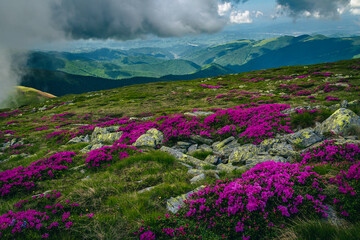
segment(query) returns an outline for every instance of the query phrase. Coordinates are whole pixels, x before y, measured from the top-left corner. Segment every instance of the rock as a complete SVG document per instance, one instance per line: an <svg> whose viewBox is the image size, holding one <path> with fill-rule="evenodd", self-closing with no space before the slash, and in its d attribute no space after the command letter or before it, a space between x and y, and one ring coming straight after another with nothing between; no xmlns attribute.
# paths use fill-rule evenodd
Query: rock
<svg viewBox="0 0 360 240"><path fill-rule="evenodd" d="M221 160L219 156L213 155L209 155L209 157L208 155L204 161L210 164L215 165L216 165L221 162Z"/></svg>
<svg viewBox="0 0 360 240"><path fill-rule="evenodd" d="M229 144L229 143L234 141L235 139L234 137L230 137L222 141L213 143L212 146L215 151L218 151L226 145Z"/></svg>
<svg viewBox="0 0 360 240"><path fill-rule="evenodd" d="M194 112L188 112L184 113L184 115L191 116L199 117L204 116L209 116L215 113L212 112L198 111Z"/></svg>
<svg viewBox="0 0 360 240"><path fill-rule="evenodd" d="M84 168L85 168L85 164L84 164L77 166L70 169L68 170L72 171L76 171L81 170Z"/></svg>
<svg viewBox="0 0 360 240"><path fill-rule="evenodd" d="M266 154L264 155L258 155L252 158L247 160L246 162L246 166L249 168L251 168L255 166L256 164L270 161L279 162L286 163L284 162L289 162L289 160L279 156L271 156L270 154Z"/></svg>
<svg viewBox="0 0 360 240"><path fill-rule="evenodd" d="M234 166L231 164L226 164L220 163L222 164L217 165L217 170L222 171L231 172L235 170L241 169L245 169L244 167L240 167L242 168Z"/></svg>
<svg viewBox="0 0 360 240"><path fill-rule="evenodd" d="M347 108L348 106L348 101L347 100L343 100L340 104L341 108Z"/></svg>
<svg viewBox="0 0 360 240"><path fill-rule="evenodd" d="M300 145L306 147L310 146L314 144L323 140L323 137L314 132L315 131L311 128L305 128L307 129L303 129L295 133L286 135L284 136L288 143L295 145Z"/></svg>
<svg viewBox="0 0 360 240"><path fill-rule="evenodd" d="M332 206L327 204L328 205L326 205L328 209L323 211L328 215L325 221L333 225L337 226L341 226L346 224L346 221L343 219L339 218L335 210Z"/></svg>
<svg viewBox="0 0 360 240"><path fill-rule="evenodd" d="M161 147L160 151L166 152L173 156L178 160L189 164L194 164L196 167L201 169L206 166L213 166L210 164L193 157L182 153L171 148L163 146L164 147Z"/></svg>
<svg viewBox="0 0 360 240"><path fill-rule="evenodd" d="M332 105L328 108L331 110L336 110L341 108L341 105L339 104L336 104Z"/></svg>
<svg viewBox="0 0 360 240"><path fill-rule="evenodd" d="M200 181L205 180L205 174L203 173L194 177L190 180L191 184L193 184Z"/></svg>
<svg viewBox="0 0 360 240"><path fill-rule="evenodd" d="M211 145L213 142L214 141L210 139L199 135L192 135L191 134L190 139L198 143L201 143Z"/></svg>
<svg viewBox="0 0 360 240"><path fill-rule="evenodd" d="M150 191L155 188L155 186L151 186L153 187L150 187L143 189L137 192L139 193L139 194Z"/></svg>
<svg viewBox="0 0 360 240"><path fill-rule="evenodd" d="M180 148L188 149L192 144L191 142L186 142L181 141L177 142L176 146Z"/></svg>
<svg viewBox="0 0 360 240"><path fill-rule="evenodd" d="M348 103L348 107L354 107L358 105L360 105L360 100L356 100L352 101Z"/></svg>
<svg viewBox="0 0 360 240"><path fill-rule="evenodd" d="M91 142L96 143L103 143L105 142L112 143L120 139L123 133L124 132L117 132L117 131L119 128L119 126L113 126L104 128L97 127L95 128L92 134L91 138Z"/></svg>
<svg viewBox="0 0 360 240"><path fill-rule="evenodd" d="M103 147L104 147L104 145L100 143L97 144L89 145L84 148L81 150L80 151L80 152L85 153L87 153L93 150L99 149Z"/></svg>
<svg viewBox="0 0 360 240"><path fill-rule="evenodd" d="M76 137L68 141L67 144L71 144L84 143L88 143L90 142L89 135L85 135L87 136L82 136Z"/></svg>
<svg viewBox="0 0 360 240"><path fill-rule="evenodd" d="M188 148L188 152L187 153L191 155L195 153L198 148L198 144L194 144L192 145Z"/></svg>
<svg viewBox="0 0 360 240"><path fill-rule="evenodd" d="M203 171L202 170L194 169L189 169L187 173L191 175L199 175L203 173Z"/></svg>
<svg viewBox="0 0 360 240"><path fill-rule="evenodd" d="M177 212L181 206L183 206L185 200L192 194L196 192L198 192L206 186L201 186L185 194L183 194L177 197L168 199L167 202L167 209L173 213L177 213Z"/></svg>
<svg viewBox="0 0 360 240"><path fill-rule="evenodd" d="M140 136L133 145L133 146L138 147L147 147L156 148L163 143L164 139L164 134L160 131L154 128L152 129L150 129L146 132L147 133Z"/></svg>
<svg viewBox="0 0 360 240"><path fill-rule="evenodd" d="M321 133L333 131L336 134L346 134L347 130L353 125L360 126L360 117L357 115L352 111L348 109L342 108L340 108L320 125L315 128L315 131Z"/></svg>
<svg viewBox="0 0 360 240"><path fill-rule="evenodd" d="M274 145L281 142L279 139L275 138L271 139L266 139L262 142L260 143L260 147L262 151L267 151L272 148L273 148Z"/></svg>
<svg viewBox="0 0 360 240"><path fill-rule="evenodd" d="M290 157L293 158L299 154L293 149L292 145L284 143L275 143L272 148L268 150L269 154L273 155L274 156L281 156L286 158Z"/></svg>
<svg viewBox="0 0 360 240"><path fill-rule="evenodd" d="M186 167L190 170L194 168L193 167L185 163L181 162L180 163L180 164Z"/></svg>
<svg viewBox="0 0 360 240"><path fill-rule="evenodd" d="M235 148L229 157L229 163L236 163L245 164L246 160L251 158L258 154L260 152L260 148L255 145L251 144L248 144Z"/></svg>
<svg viewBox="0 0 360 240"><path fill-rule="evenodd" d="M203 144L197 148L201 149L203 152L212 152L212 148L208 145L207 144Z"/></svg>
<svg viewBox="0 0 360 240"><path fill-rule="evenodd" d="M186 154L187 153L187 149L184 149L178 148L174 146L174 147L171 148L182 153Z"/></svg>

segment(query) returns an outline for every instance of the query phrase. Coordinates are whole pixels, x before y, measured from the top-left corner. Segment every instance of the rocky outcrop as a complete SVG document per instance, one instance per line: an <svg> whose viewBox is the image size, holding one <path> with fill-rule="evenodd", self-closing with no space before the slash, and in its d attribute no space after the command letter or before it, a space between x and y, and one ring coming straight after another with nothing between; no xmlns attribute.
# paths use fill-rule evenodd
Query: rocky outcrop
<svg viewBox="0 0 360 240"><path fill-rule="evenodd" d="M160 148L160 151L167 152L178 160L182 162L183 162L197 166L196 167L196 168L201 169L206 166L210 167L212 165L206 162L193 157L182 153L174 149L167 147L164 146Z"/></svg>
<svg viewBox="0 0 360 240"><path fill-rule="evenodd" d="M214 152L223 157L221 158L224 159L223 163L227 163L227 160L235 148L240 147L240 145L234 137L230 137L222 141L213 143L212 146Z"/></svg>
<svg viewBox="0 0 360 240"><path fill-rule="evenodd" d="M260 148L255 145L251 144L248 144L235 148L229 157L229 163L240 164L245 164L247 159L249 159L253 157L259 153L260 152Z"/></svg>
<svg viewBox="0 0 360 240"><path fill-rule="evenodd" d="M67 144L71 144L84 143L89 143L90 141L89 135L85 135L87 136L82 136L76 137L72 139L70 141L69 140Z"/></svg>
<svg viewBox="0 0 360 240"><path fill-rule="evenodd" d="M338 109L338 110L322 123L315 128L315 131L319 133L329 132L333 132L337 134L345 134L349 130L352 125L359 126L360 126L360 117L357 115L352 111L348 109L342 108Z"/></svg>
<svg viewBox="0 0 360 240"><path fill-rule="evenodd" d="M94 143L112 143L120 139L123 133L121 132L117 132L119 128L119 126L113 126L104 128L97 127L95 128L91 136L91 142Z"/></svg>
<svg viewBox="0 0 360 240"><path fill-rule="evenodd" d="M286 135L286 136L283 137L287 140L286 141L293 145L299 145L305 147L311 146L312 145L323 140L323 137L319 134L318 134L311 128L305 128L307 129L303 129L295 133Z"/></svg>
<svg viewBox="0 0 360 240"><path fill-rule="evenodd" d="M200 117L204 116L208 116L214 114L213 112L196 111L194 112L188 112L184 113L184 115L191 116Z"/></svg>
<svg viewBox="0 0 360 240"><path fill-rule="evenodd" d="M133 145L133 146L138 147L146 147L157 148L158 146L163 144L164 138L164 134L160 131L154 128L152 129L150 129L146 132L147 133L140 136Z"/></svg>

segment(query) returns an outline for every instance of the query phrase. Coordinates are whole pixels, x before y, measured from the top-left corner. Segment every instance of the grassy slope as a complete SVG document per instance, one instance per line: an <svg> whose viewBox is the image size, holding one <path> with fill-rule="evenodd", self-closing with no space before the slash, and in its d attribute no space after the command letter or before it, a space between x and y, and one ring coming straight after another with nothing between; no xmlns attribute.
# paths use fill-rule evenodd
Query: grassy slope
<svg viewBox="0 0 360 240"><path fill-rule="evenodd" d="M359 85L360 70L351 68L352 66L360 67L358 59L333 63L308 66L300 66L288 67L188 81L151 83L77 95L69 95L59 98L47 100L45 105L57 107L44 111L31 112L33 108L41 108L45 104L33 105L21 108L22 114L14 117L0 118L0 131L10 130L17 131L16 135L22 136L26 142L34 145L28 150L31 157L26 158L15 156L6 162L0 163L0 170L11 169L20 165L26 166L35 161L60 151L78 151L84 147L83 143L72 145L61 145L48 141L44 138L45 134L58 130L66 130L74 128L74 124L86 124L104 117L116 118L122 116L132 117L144 113L153 113L160 115L182 112L192 109L206 109L234 107L245 103L270 100L277 103L287 103L292 106L303 105L330 105L337 102L326 102L324 98L328 95L351 101L359 98L359 91L354 88ZM186 174L187 169L166 154L156 153L149 155L139 155L117 163L106 169L67 172L59 179L42 181L34 192L20 192L9 198L0 198L0 214L14 209L13 204L20 200L45 191L55 189L61 191L66 198L79 203L96 214L90 224L78 225L73 228L73 232L56 232L52 239L78 239L82 237L90 239L128 239L140 224L141 218L150 223L154 217L165 214L166 199L186 192L198 186L204 182L191 185L189 182L190 176ZM340 79L347 79L349 83L355 87L350 91L340 90L329 93L318 92L314 95L317 102L311 103L307 96L293 97L285 101L282 97L284 90L279 88L280 84L299 84L305 88L312 90L326 82L336 82ZM290 76L332 71L331 77L318 76L289 80L278 80L280 76ZM72 124L61 126L61 122L51 120L51 115L72 112L76 115L66 120ZM220 95L227 94L232 90L244 91L261 94L254 100L252 94L245 94L240 97L230 95L226 98L215 98ZM152 191L140 194L136 191L155 185L160 185ZM230 174L220 173L222 179L235 177L241 174L236 172ZM199 84L216 85L223 85L223 88L215 89L204 88ZM43 125L50 128L43 131L30 131ZM240 79L264 78L257 82L248 82ZM217 180L214 175L209 175L207 179L208 184ZM80 165L84 163L83 158L77 158L74 165ZM9 154L1 154L0 159L7 159ZM90 114L90 119L80 118L86 114ZM57 105L65 102L71 102L71 104ZM6 124L11 121L18 121L18 123ZM60 129L54 127L60 125Z"/></svg>

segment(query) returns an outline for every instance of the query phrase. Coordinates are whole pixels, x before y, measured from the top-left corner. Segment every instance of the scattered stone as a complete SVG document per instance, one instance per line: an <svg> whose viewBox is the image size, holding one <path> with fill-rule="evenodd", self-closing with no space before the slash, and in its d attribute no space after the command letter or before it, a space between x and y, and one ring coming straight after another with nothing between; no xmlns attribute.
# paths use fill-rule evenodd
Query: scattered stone
<svg viewBox="0 0 360 240"><path fill-rule="evenodd" d="M183 194L177 197L168 199L167 202L167 209L173 213L177 213L177 212L181 206L183 206L185 200L192 194L199 191L205 187L206 186L201 186L185 194Z"/></svg>
<svg viewBox="0 0 360 240"><path fill-rule="evenodd" d="M260 152L260 148L255 145L251 144L245 144L245 145L235 148L229 157L229 163L236 163L245 164L247 159L251 158L255 156Z"/></svg>
<svg viewBox="0 0 360 240"><path fill-rule="evenodd" d="M202 170L194 169L189 169L187 173L191 175L196 175L194 176L202 174L204 172Z"/></svg>
<svg viewBox="0 0 360 240"><path fill-rule="evenodd" d="M191 116L199 117L204 116L208 116L214 114L213 112L195 111L197 112L188 112L184 113L184 115Z"/></svg>
<svg viewBox="0 0 360 240"><path fill-rule="evenodd" d="M217 165L217 170L222 171L231 172L235 170L242 169L244 169L244 167L240 167L242 168L234 166L231 164L226 164L220 163L222 164Z"/></svg>
<svg viewBox="0 0 360 240"><path fill-rule="evenodd" d="M89 143L90 141L89 135L85 135L87 136L82 136L76 137L70 140L69 140L67 144L71 144L84 143Z"/></svg>
<svg viewBox="0 0 360 240"><path fill-rule="evenodd" d="M185 163L181 162L180 163L180 164L188 168L189 169L193 169L193 167Z"/></svg>
<svg viewBox="0 0 360 240"><path fill-rule="evenodd" d="M295 133L286 135L285 138L290 144L296 145L300 145L306 147L310 146L314 144L323 140L323 137L318 135L312 128L305 128L307 129L303 129Z"/></svg>
<svg viewBox="0 0 360 240"><path fill-rule="evenodd" d="M219 164L221 162L221 158L219 156L213 155L209 155L209 157L208 155L204 161L210 164L215 165Z"/></svg>
<svg viewBox="0 0 360 240"><path fill-rule="evenodd" d="M154 188L155 188L155 186L151 186L153 187L150 187L143 189L137 192L139 193L139 194L150 191Z"/></svg>
<svg viewBox="0 0 360 240"><path fill-rule="evenodd" d="M186 152L190 155L194 154L198 148L198 144L194 144L192 145L188 148L188 152Z"/></svg>
<svg viewBox="0 0 360 240"><path fill-rule="evenodd" d="M272 148L273 148L274 145L281 142L279 139L275 138L271 139L266 139L262 142L260 143L260 147L262 151L267 151Z"/></svg>
<svg viewBox="0 0 360 240"><path fill-rule="evenodd" d="M357 115L352 111L348 109L342 108L338 110L321 124L315 128L315 131L321 133L321 134L325 132L333 132L336 134L346 134L347 130L353 125L360 126L360 117Z"/></svg>
<svg viewBox="0 0 360 240"><path fill-rule="evenodd" d="M258 155L250 159L247 159L246 161L246 165L248 168L249 169L253 167L259 163L268 162L266 161L280 162L285 163L291 161L288 159L283 158L285 157L277 156L273 156L269 154L265 155L266 154L262 155Z"/></svg>
<svg viewBox="0 0 360 240"><path fill-rule="evenodd" d="M230 137L222 141L213 143L212 146L215 151L218 151L226 145L229 144L229 143L234 141L235 139L234 137Z"/></svg>
<svg viewBox="0 0 360 240"><path fill-rule="evenodd" d="M325 221L333 225L340 226L344 225L347 222L343 219L339 218L335 210L332 206L327 204L328 205L326 205L328 209L323 211L328 215Z"/></svg>
<svg viewBox="0 0 360 240"><path fill-rule="evenodd" d="M348 106L348 101L347 100L343 100L340 104L341 108L347 108Z"/></svg>
<svg viewBox="0 0 360 240"><path fill-rule="evenodd" d="M205 180L205 178L206 178L204 173L201 174L194 177L190 180L191 184L193 184L200 181Z"/></svg>
<svg viewBox="0 0 360 240"><path fill-rule="evenodd" d="M198 159L188 155L182 153L171 148L163 146L164 147L161 147L160 151L166 152L173 156L178 160L182 162L183 162L196 165L196 167L201 169L205 166L212 166L212 165Z"/></svg>
<svg viewBox="0 0 360 240"><path fill-rule="evenodd" d="M138 147L147 147L156 148L160 145L163 144L164 138L164 134L160 131L154 128L153 129L149 129L146 133L146 134L141 135L133 145L133 146Z"/></svg>
<svg viewBox="0 0 360 240"><path fill-rule="evenodd" d="M212 152L212 148L208 145L207 144L203 144L198 147L198 148L202 150L204 152Z"/></svg>
<svg viewBox="0 0 360 240"><path fill-rule="evenodd" d="M97 144L89 145L84 148L81 150L80 151L80 152L85 153L87 153L93 150L99 149L103 147L104 147L104 145L100 143Z"/></svg>
<svg viewBox="0 0 360 240"><path fill-rule="evenodd" d="M190 139L198 143L202 143L204 144L211 145L213 142L214 141L210 139L199 135L192 135L191 134Z"/></svg>
<svg viewBox="0 0 360 240"><path fill-rule="evenodd" d="M281 156L285 158L291 157L292 158L293 158L299 154L293 149L292 145L284 143L275 143L272 148L268 150L269 154L270 154L274 156Z"/></svg>

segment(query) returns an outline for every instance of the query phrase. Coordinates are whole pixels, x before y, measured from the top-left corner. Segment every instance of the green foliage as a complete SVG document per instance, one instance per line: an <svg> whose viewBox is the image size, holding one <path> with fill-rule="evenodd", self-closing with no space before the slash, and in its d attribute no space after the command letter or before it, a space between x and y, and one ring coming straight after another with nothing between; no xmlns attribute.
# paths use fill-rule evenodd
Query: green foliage
<svg viewBox="0 0 360 240"><path fill-rule="evenodd" d="M205 160L206 157L212 154L212 151L197 151L193 153L192 156L201 160Z"/></svg>

